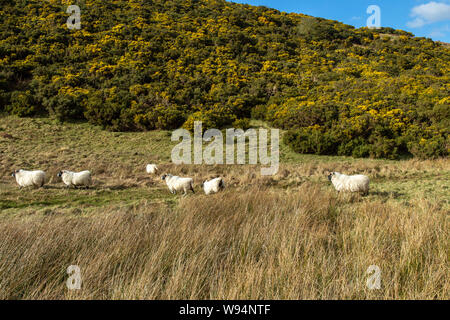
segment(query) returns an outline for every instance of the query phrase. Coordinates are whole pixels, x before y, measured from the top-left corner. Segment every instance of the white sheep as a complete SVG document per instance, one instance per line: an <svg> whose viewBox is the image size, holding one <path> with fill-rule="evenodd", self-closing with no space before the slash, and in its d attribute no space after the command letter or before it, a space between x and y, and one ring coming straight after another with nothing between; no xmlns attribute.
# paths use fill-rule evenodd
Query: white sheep
<svg viewBox="0 0 450 320"><path fill-rule="evenodd" d="M156 174L158 171L158 169L156 165L154 164L147 164L146 168L146 172L149 174Z"/></svg>
<svg viewBox="0 0 450 320"><path fill-rule="evenodd" d="M340 172L331 172L328 176L328 178L332 183L335 188L338 192L342 191L357 192L361 192L366 195L369 191L369 177L364 175L351 175L351 176L339 173Z"/></svg>
<svg viewBox="0 0 450 320"><path fill-rule="evenodd" d="M71 187L69 186L78 187L86 187L88 188L92 183L92 179L90 171L72 172L73 171L63 170L57 174L57 176L62 178L62 180L66 186Z"/></svg>
<svg viewBox="0 0 450 320"><path fill-rule="evenodd" d="M220 190L225 188L225 184L224 183L223 178L219 177L208 181L207 180L203 182L201 186L202 186L206 195L219 192Z"/></svg>
<svg viewBox="0 0 450 320"><path fill-rule="evenodd" d="M37 187L41 187L45 184L46 176L45 172L40 170L30 171L20 169L13 172L11 176L15 177L17 183L19 184L20 188L25 187L33 186Z"/></svg>
<svg viewBox="0 0 450 320"><path fill-rule="evenodd" d="M176 194L177 191L184 191L184 195L187 195L187 193L190 189L193 193L195 193L194 189L193 180L192 178L188 178L176 176L170 175L172 174L164 174L160 179L165 180L167 185L169 189L172 194Z"/></svg>

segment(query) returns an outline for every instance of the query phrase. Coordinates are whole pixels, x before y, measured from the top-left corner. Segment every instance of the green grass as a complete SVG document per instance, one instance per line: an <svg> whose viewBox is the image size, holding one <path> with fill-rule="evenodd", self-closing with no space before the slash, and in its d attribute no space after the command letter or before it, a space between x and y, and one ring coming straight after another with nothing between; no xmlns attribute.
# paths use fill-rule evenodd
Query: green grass
<svg viewBox="0 0 450 320"><path fill-rule="evenodd" d="M178 143L170 141L171 131L133 132L109 132L87 123L62 123L47 118L25 119L8 116L0 119L0 189L1 193L0 210L9 214L26 210L81 208L86 211L107 206L135 204L141 200L172 203L176 202L177 197L170 195L157 177L148 177L144 172L144 165L149 162L159 163L163 170L171 167L170 161L171 149ZM402 164L408 162L374 159L356 159L349 157L305 155L295 153L281 142L280 149L280 161L287 166L307 166L313 173L322 166L331 170L339 166L344 171L351 171L356 167L371 171L371 193L367 199L392 199L407 204L412 199L419 197L434 199L445 207L449 206L448 197L450 186L450 171L432 167L421 170L421 164L416 168L402 169ZM31 169L38 168L46 171L50 178L50 185L40 190L19 190L9 172L17 168ZM62 169L78 170L87 169L92 170L95 180L94 188L90 190L66 190L55 174ZM310 181L331 189L330 183L322 176L306 174L300 177L300 181ZM295 186L296 182L288 179L277 183L276 187L285 188ZM252 121L253 127L268 127L264 122Z"/></svg>

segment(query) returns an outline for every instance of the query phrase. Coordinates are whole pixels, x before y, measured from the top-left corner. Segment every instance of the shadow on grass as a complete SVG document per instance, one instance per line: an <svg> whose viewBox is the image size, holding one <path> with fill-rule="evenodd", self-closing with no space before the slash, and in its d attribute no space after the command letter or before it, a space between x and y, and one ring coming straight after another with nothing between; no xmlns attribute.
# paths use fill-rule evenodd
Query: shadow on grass
<svg viewBox="0 0 450 320"><path fill-rule="evenodd" d="M380 196L378 197L383 197L396 198L394 199L400 198L405 196L405 193L403 193L395 191L371 191L370 190L369 195Z"/></svg>
<svg viewBox="0 0 450 320"><path fill-rule="evenodd" d="M71 187L63 186L49 185L45 185L41 188L51 190L97 190L101 189L94 186L86 187Z"/></svg>

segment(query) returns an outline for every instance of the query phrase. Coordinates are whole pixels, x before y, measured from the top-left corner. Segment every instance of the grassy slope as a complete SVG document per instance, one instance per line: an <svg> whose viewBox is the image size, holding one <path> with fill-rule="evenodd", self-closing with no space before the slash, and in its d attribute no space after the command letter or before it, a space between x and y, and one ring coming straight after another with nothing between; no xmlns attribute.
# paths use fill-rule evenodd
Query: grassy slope
<svg viewBox="0 0 450 320"><path fill-rule="evenodd" d="M448 226L450 175L450 162L445 159L433 161L391 161L298 155L281 145L281 165L278 174L272 177L261 177L257 166L175 166L170 163L171 142L169 132L113 133L85 124L60 124L48 119L24 119L6 117L0 119L0 243L0 275L7 271L12 276L0 279L3 298L348 298L449 298L448 265ZM170 194L157 177L149 177L144 170L147 162L158 162L162 171L194 176L197 187L204 178L218 174L224 176L229 187L225 193L208 197L199 192L184 199ZM327 170L367 173L371 178L371 194L365 198L355 195L336 195L324 174ZM51 178L45 189L19 190L9 173L16 168L37 168L45 170ZM60 169L80 170L89 168L94 174L94 187L89 190L66 190L55 176ZM64 286L65 268L75 260L87 268L84 291L77 293L67 291ZM385 276L382 291L375 292L364 289L365 270L369 264L380 264ZM152 282L152 290L141 285Z"/></svg>

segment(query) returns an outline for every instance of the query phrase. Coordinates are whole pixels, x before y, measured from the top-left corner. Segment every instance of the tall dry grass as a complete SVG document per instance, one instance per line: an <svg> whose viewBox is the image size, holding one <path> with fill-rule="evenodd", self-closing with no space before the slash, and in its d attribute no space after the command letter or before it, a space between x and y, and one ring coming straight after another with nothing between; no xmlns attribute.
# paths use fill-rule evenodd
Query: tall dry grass
<svg viewBox="0 0 450 320"><path fill-rule="evenodd" d="M449 299L448 260L449 256L448 211L425 199L414 199L409 207L394 202L370 201L357 195L338 195L330 189L306 181L299 188L279 189L255 185L237 190L230 188L224 192L211 196L198 195L182 198L175 207L156 206L151 203L144 203L128 209L113 208L93 216L41 216L0 221L0 298L5 299L384 299ZM70 264L81 267L82 290L69 291L65 283L68 277L65 270ZM381 270L381 290L370 290L366 287L367 269L371 265L378 265Z"/></svg>

